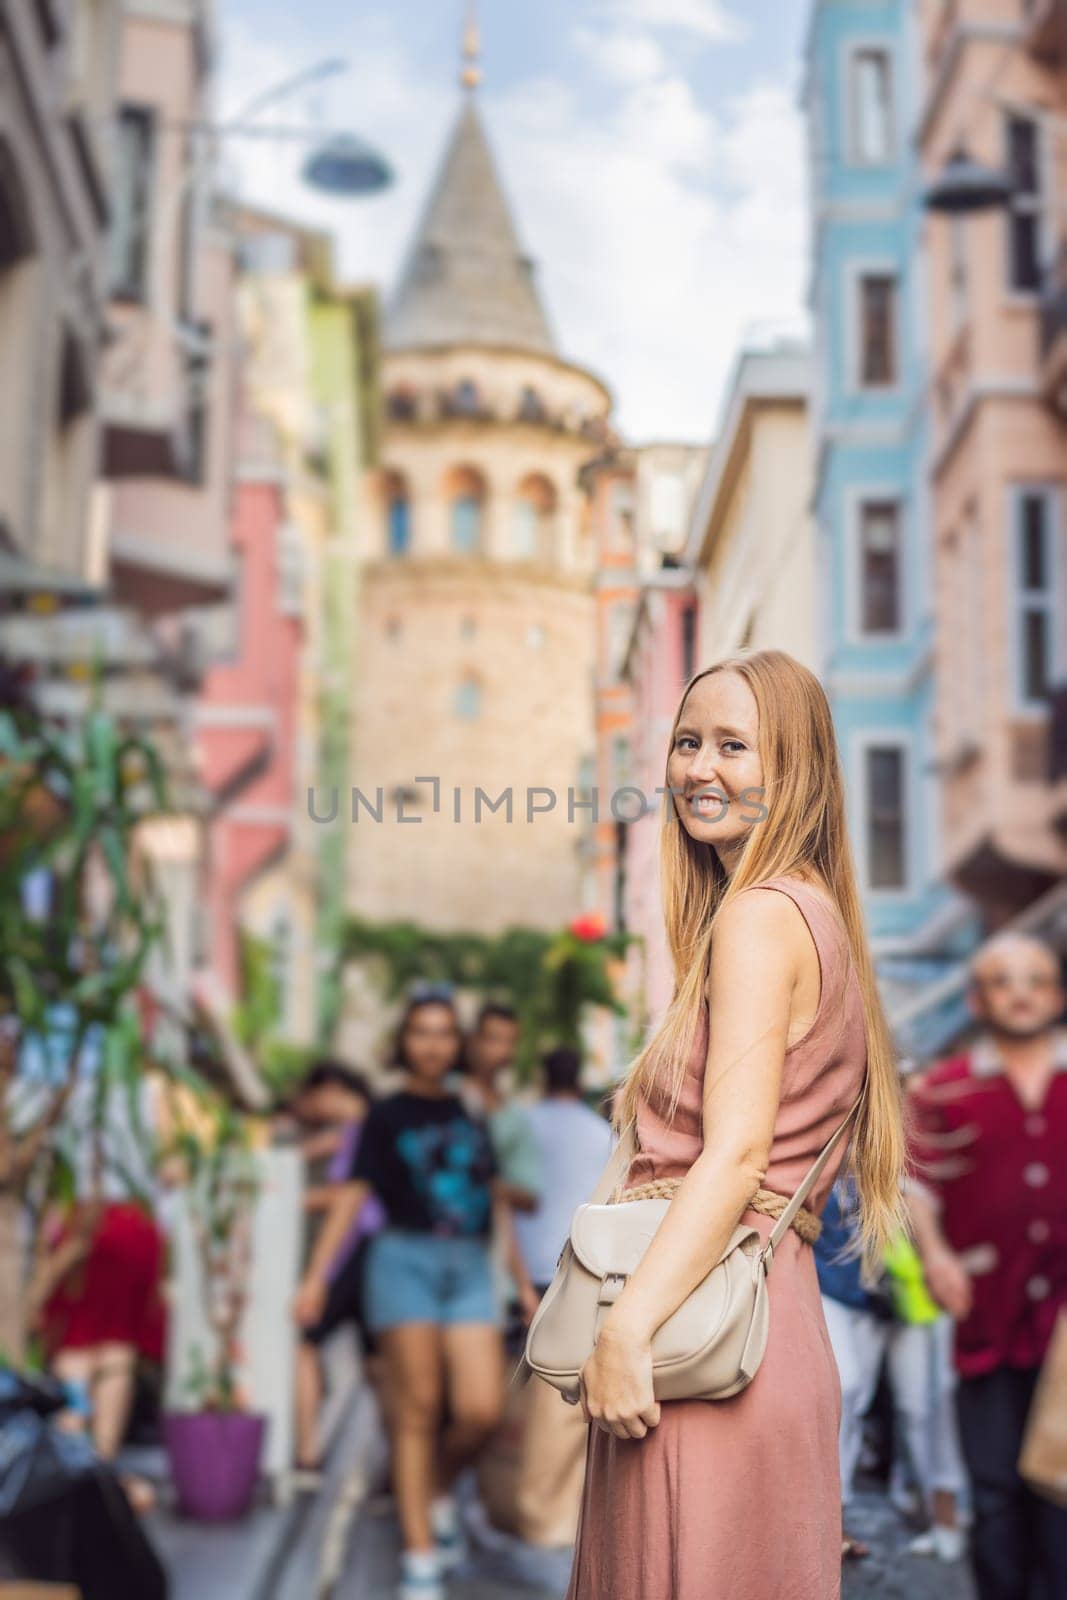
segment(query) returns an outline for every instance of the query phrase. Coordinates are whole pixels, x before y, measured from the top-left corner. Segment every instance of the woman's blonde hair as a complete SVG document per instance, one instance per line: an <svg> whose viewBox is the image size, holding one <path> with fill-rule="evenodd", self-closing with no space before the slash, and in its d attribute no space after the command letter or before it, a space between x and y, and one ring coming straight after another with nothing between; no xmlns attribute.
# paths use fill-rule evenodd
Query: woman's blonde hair
<svg viewBox="0 0 1067 1600"><path fill-rule="evenodd" d="M863 1097L853 1123L848 1165L855 1174L860 1198L859 1245L869 1270L904 1225L901 1179L905 1157L901 1089L892 1041L876 984L847 829L843 781L831 710L817 676L783 650L741 651L694 675L686 685L671 730L666 753L668 763L686 701L694 685L715 672L733 671L746 682L758 705L765 821L753 822L734 871L727 877L714 849L693 839L678 819L666 774L660 850L664 919L676 978L673 999L644 1049L632 1064L615 1099L615 1123L622 1130L634 1121L640 1093L668 1102L673 1117L700 1022L714 928L719 912L743 890L779 876L820 874L841 913L863 998L868 1063Z"/></svg>

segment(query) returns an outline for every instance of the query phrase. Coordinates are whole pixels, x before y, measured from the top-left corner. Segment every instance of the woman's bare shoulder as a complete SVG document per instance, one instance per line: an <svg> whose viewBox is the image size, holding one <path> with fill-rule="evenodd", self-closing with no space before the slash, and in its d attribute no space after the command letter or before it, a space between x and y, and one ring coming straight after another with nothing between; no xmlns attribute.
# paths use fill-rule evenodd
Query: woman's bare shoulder
<svg viewBox="0 0 1067 1600"><path fill-rule="evenodd" d="M712 941L709 987L716 972L744 978L746 972L754 977L775 968L795 976L809 937L803 914L789 896L761 884L745 888L721 910L716 920Z"/></svg>

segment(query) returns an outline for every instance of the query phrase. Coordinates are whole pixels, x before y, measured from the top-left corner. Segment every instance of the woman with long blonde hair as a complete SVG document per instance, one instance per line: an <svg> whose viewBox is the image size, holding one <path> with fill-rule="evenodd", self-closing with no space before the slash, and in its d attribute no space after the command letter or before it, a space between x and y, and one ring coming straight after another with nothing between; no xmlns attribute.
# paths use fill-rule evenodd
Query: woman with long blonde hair
<svg viewBox="0 0 1067 1600"><path fill-rule="evenodd" d="M616 1097L616 1126L634 1128L638 1148L623 1184L628 1195L672 1192L672 1203L641 1263L608 1313L582 1375L582 1406L591 1424L581 1519L567 1600L832 1600L839 1595L842 1544L838 1454L840 1387L823 1315L810 1241L833 1182L847 1164L859 1185L861 1252L872 1268L901 1225L904 1146L898 1075L869 952L846 825L843 784L830 709L818 678L784 651L742 651L695 675L685 687L669 738L661 844L661 881L666 927L676 978L673 1000ZM650 1339L717 1262L739 1220L769 1234L787 1199L858 1099L851 1125L775 1254L769 1279L770 1331L766 1353L751 1385L730 1399L654 1401Z"/></svg>

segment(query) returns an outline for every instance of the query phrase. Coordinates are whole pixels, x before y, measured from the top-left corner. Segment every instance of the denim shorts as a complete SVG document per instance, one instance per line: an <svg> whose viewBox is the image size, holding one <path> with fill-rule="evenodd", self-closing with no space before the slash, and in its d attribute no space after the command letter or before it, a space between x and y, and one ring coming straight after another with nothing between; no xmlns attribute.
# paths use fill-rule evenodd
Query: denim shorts
<svg viewBox="0 0 1067 1600"><path fill-rule="evenodd" d="M402 1324L429 1322L443 1325L464 1323L497 1324L498 1318L493 1292L488 1242L482 1238L450 1237L387 1227L374 1236L369 1247L364 1284L364 1313L368 1327L375 1334Z"/></svg>

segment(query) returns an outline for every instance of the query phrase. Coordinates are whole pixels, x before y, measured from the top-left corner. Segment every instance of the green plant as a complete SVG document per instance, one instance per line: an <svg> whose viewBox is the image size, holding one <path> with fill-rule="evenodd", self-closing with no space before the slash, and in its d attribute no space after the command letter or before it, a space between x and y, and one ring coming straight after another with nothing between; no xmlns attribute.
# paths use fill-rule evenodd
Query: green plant
<svg viewBox="0 0 1067 1600"><path fill-rule="evenodd" d="M376 923L353 917L347 925L343 959L375 961L387 999L396 1000L413 981L444 981L476 992L483 998L505 1001L514 1007L522 1025L516 1072L521 1081L530 1078L543 1051L560 1044L580 1045L580 1024L587 1006L602 1006L624 1015L626 1007L616 994L611 967L623 957L634 936L608 932L596 918L584 917L553 933L515 926L494 937L465 932L441 934L408 921Z"/></svg>
<svg viewBox="0 0 1067 1600"><path fill-rule="evenodd" d="M281 1036L278 1031L282 1011L280 987L276 974L273 952L269 941L246 930L240 930L239 938L240 998L232 1013L233 1032L239 1043L248 1051L273 1095L282 1098L300 1081L310 1063L319 1052L315 1046L297 1044Z"/></svg>
<svg viewBox="0 0 1067 1600"><path fill-rule="evenodd" d="M28 1259L21 1238L27 1194L53 1158L54 1136L90 1049L100 1054L100 1093L119 1082L131 1085L139 1069L139 1027L134 1000L150 952L162 936L162 912L145 870L134 869L134 835L140 822L168 807L163 765L151 742L125 733L97 703L83 719L65 728L27 704L0 712L0 1345L14 1362L21 1359L35 1314L58 1280L59 1260ZM29 1059L35 1061L33 1097L12 1093Z"/></svg>
<svg viewBox="0 0 1067 1600"><path fill-rule="evenodd" d="M247 1303L252 1261L252 1234L259 1181L249 1124L223 1097L204 1089L196 1093L188 1092L176 1103L174 1130L166 1152L167 1159L177 1163L185 1182L187 1201L197 1252L198 1278L205 1321L215 1345L207 1359L200 1347L194 1351L185 1389L195 1410L234 1410L243 1407L237 1381L240 1324Z"/></svg>

